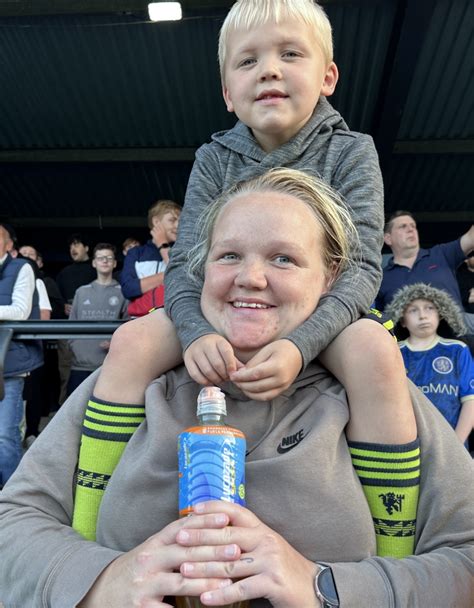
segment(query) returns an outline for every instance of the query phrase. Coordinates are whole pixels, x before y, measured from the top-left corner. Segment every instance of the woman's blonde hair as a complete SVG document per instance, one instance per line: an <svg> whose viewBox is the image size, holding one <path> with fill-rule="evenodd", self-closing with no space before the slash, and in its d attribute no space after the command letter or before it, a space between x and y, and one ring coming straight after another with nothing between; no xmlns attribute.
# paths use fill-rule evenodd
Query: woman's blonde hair
<svg viewBox="0 0 474 608"><path fill-rule="evenodd" d="M225 19L219 35L218 55L221 77L224 83L224 74L230 34L234 31L239 29L248 30L269 23L281 24L290 19L295 19L309 26L313 31L315 42L321 47L327 66L333 59L333 51L332 28L324 9L312 0L237 0L230 10Z"/></svg>
<svg viewBox="0 0 474 608"><path fill-rule="evenodd" d="M358 259L360 249L357 231L346 206L339 195L333 189L320 179L298 170L283 168L275 168L261 175L236 184L224 193L208 206L201 216L198 225L198 243L188 252L187 271L190 278L199 283L204 280L206 262L211 245L215 225L224 207L235 198L242 195L264 192L274 192L292 196L305 204L311 211L320 225L323 238L322 253L328 279L331 285L346 267ZM258 202L255 202L255 209L258 214Z"/></svg>

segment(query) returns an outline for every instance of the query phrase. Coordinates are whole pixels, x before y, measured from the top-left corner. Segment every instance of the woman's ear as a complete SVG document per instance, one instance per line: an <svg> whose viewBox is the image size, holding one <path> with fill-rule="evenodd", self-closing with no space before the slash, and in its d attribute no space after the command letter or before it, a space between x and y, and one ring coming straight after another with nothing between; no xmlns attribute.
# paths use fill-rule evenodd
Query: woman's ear
<svg viewBox="0 0 474 608"><path fill-rule="evenodd" d="M332 288L339 275L339 265L335 260L327 270L325 278L325 289L323 293L328 293Z"/></svg>

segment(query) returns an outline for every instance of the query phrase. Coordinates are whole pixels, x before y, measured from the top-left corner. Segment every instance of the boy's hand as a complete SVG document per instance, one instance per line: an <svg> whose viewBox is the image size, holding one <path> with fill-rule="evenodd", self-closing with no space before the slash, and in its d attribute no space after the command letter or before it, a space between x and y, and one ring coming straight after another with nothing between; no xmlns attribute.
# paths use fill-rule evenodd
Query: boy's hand
<svg viewBox="0 0 474 608"><path fill-rule="evenodd" d="M194 341L186 350L184 354L184 362L188 372L193 379L198 383L204 385L219 385L230 379L230 375L244 365L235 357L233 349L230 343L224 338L217 334L209 334L201 337Z"/></svg>
<svg viewBox="0 0 474 608"><path fill-rule="evenodd" d="M302 368L303 360L300 351L290 340L280 339L264 347L244 366L230 375L230 379L250 398L263 401L275 398L284 390L290 386Z"/></svg>

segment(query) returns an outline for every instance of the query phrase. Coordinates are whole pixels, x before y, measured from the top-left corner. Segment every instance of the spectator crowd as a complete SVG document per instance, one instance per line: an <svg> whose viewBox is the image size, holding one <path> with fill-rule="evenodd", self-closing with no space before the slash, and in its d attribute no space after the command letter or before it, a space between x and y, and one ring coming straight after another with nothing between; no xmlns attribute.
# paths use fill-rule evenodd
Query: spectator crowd
<svg viewBox="0 0 474 608"><path fill-rule="evenodd" d="M474 398L473 382L474 318L474 227L455 240L425 249L421 247L415 218L411 212L400 210L391 215L385 226L384 240L392 253L384 267L382 283L374 305L379 311L386 311L395 324L408 375L432 401L455 429L460 423L459 437L473 452ZM163 306L164 294L163 279L171 248L176 239L181 206L170 200L160 200L149 208L148 223L151 238L143 245L134 237L129 237L122 243L123 269L117 272L117 247L110 243L96 243L89 256L90 245L84 236L78 233L71 235L68 242L71 262L53 278L45 273L43 255L31 244L19 244L14 228L2 224L4 258L26 267L6 293L11 302L10 306L0 305L1 320L39 319L104 320L125 320L146 314L151 310ZM16 376L5 370L6 400L17 415L0 416L0 433L3 439L0 449L6 456L0 455L2 484L8 479L22 455L40 433L41 418L53 414L69 395L95 370L102 365L110 345L110 340L76 339L24 343L25 350L34 350L35 358ZM417 325L421 325L422 339L416 339L416 329L406 318L415 308L419 311ZM26 291L21 278L25 275L33 276L35 289ZM21 386L21 397L9 397L12 378L16 387ZM427 308L435 309L436 323L429 323L425 317ZM421 368L428 368L435 378L421 379ZM12 464L1 464L10 460L10 443L16 455ZM23 307L13 304L19 300L24 303ZM0 282L7 281L1 273ZM415 286L407 292L407 286Z"/></svg>
<svg viewBox="0 0 474 608"><path fill-rule="evenodd" d="M71 234L68 240L71 263L60 270L55 278L45 272L43 256L35 245L19 241L15 230L10 224L0 224L0 321L32 320L68 320L98 321L125 320L148 313L151 308L163 306L163 280L170 250L176 239L181 207L173 201L165 200L152 205L147 216L151 238L143 245L134 236L126 238L122 244L123 268L118 272L117 247L112 243L98 242L92 249L86 237L78 233ZM40 433L43 419L54 414L70 394L95 370L102 365L110 344L108 340L75 338L66 340L50 340L12 341L5 360L4 379L5 394L0 403L0 488L4 485L16 468L24 452Z"/></svg>

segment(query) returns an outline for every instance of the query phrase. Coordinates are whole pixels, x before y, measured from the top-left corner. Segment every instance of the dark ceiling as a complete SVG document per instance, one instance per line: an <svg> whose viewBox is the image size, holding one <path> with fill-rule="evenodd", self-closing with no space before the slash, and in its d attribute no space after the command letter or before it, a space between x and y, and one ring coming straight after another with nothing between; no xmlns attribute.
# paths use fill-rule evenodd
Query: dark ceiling
<svg viewBox="0 0 474 608"><path fill-rule="evenodd" d="M227 113L221 97L216 52L219 28L232 0L182 0L184 19L180 22L152 23L147 20L145 0L0 0L0 219L14 223L22 241L33 241L46 250L64 249L65 234L84 229L96 240L116 239L133 232L142 234L147 207L158 198L172 198L182 203L195 150L215 131L231 127L236 119ZM385 181L387 212L403 207L417 214L423 245L454 238L474 221L474 2L468 0L329 0L322 2L334 26L335 58L341 76L332 102L353 129L372 133L378 149Z"/></svg>

